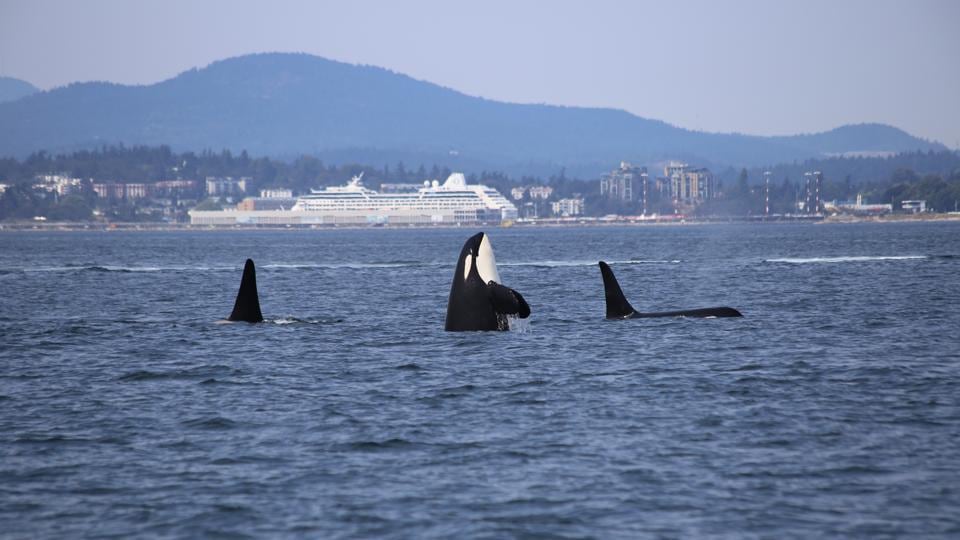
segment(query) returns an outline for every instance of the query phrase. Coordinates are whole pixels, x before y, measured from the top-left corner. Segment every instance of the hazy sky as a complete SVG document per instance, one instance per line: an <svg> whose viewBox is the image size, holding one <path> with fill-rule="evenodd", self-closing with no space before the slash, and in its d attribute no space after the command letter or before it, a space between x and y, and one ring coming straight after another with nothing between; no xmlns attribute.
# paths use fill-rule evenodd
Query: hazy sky
<svg viewBox="0 0 960 540"><path fill-rule="evenodd" d="M381 66L471 94L504 101L612 107L693 129L768 135L820 131L846 123L881 122L960 148L960 0L876 1L579 1L365 1L315 2L59 0L0 0L0 74L22 78L44 89L76 81L101 80L141 84L156 82L222 58L254 52L279 51L305 52L347 62Z"/></svg>

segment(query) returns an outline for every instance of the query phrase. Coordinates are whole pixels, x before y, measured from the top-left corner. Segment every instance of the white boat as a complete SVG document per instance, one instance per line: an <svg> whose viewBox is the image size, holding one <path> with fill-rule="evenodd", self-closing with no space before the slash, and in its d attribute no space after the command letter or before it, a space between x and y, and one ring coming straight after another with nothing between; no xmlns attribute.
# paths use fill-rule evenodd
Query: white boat
<svg viewBox="0 0 960 540"><path fill-rule="evenodd" d="M362 174L354 177L344 186L328 187L299 197L290 210L252 210L190 211L191 223L199 225L354 225L377 224L466 224L511 221L517 219L517 207L494 188L478 184L468 185L463 173L453 173L442 184L437 180L424 182L423 186L414 191L397 193L380 193L362 185Z"/></svg>

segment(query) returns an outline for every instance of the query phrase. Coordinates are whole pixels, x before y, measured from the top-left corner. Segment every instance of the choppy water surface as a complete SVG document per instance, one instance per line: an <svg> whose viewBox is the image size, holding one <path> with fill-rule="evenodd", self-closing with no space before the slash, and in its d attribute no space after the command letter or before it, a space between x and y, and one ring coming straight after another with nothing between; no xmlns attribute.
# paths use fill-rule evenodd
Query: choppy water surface
<svg viewBox="0 0 960 540"><path fill-rule="evenodd" d="M433 537L960 536L960 293L960 226L952 223L895 225L801 225L490 230L504 283L524 293L535 314L512 332L452 334L441 330L455 258L472 229L257 232L2 233L0 249L0 535L15 538L109 536ZM745 319L605 321L599 259L610 262L632 304L647 310L729 305L742 310ZM230 312L245 257L255 258L265 325L215 324Z"/></svg>

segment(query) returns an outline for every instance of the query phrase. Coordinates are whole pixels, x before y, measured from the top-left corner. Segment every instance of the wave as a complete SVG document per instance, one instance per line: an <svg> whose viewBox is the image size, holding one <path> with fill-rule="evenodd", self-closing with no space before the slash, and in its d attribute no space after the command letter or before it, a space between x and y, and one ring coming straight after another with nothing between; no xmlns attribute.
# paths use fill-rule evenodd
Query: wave
<svg viewBox="0 0 960 540"><path fill-rule="evenodd" d="M181 425L194 429L213 430L227 430L232 429L238 426L238 423L228 418L220 416L213 416L209 417L201 417L182 421Z"/></svg>
<svg viewBox="0 0 960 540"><path fill-rule="evenodd" d="M205 379L214 376L218 376L239 375L243 373L241 370L223 365L207 365L184 369L154 371L143 369L135 370L118 376L115 380L125 382L175 380L204 378Z"/></svg>
<svg viewBox="0 0 960 540"><path fill-rule="evenodd" d="M545 267L549 268L566 267L597 266L599 260L573 260L567 261L549 260L543 261L511 262L498 262L497 265L507 267ZM681 261L677 259L652 260L630 259L632 260L608 261L608 264L625 265L660 264L679 264Z"/></svg>
<svg viewBox="0 0 960 540"><path fill-rule="evenodd" d="M243 269L242 265L232 265L210 266L206 265L192 266L181 265L177 266L130 266L108 265L68 265L66 266L32 267L16 267L0 268L0 274L26 272L24 273L41 272L114 272L123 273L146 272L196 272L237 271ZM440 263L414 263L388 262L386 263L339 263L313 264L309 263L297 264L269 264L257 265L257 269L351 269L411 267L436 265Z"/></svg>
<svg viewBox="0 0 960 540"><path fill-rule="evenodd" d="M765 259L764 262L773 263L804 264L829 263L860 262L883 261L910 260L918 260L930 258L928 256L922 255L904 255L902 256L848 256L826 257L796 258L779 258Z"/></svg>
<svg viewBox="0 0 960 540"><path fill-rule="evenodd" d="M338 318L320 319L304 319L293 317L280 317L282 318L270 319L266 319L265 322L272 323L278 325L307 324L334 324L343 322L343 319Z"/></svg>
<svg viewBox="0 0 960 540"><path fill-rule="evenodd" d="M105 272L128 273L180 272L214 272L237 271L242 270L242 265L204 265L134 266L112 265L65 265L61 266L14 267L0 268L0 274L47 272ZM266 270L311 269L375 269L437 267L453 266L456 262L416 261L390 261L386 262L298 263L273 263L257 265L258 269ZM510 267L543 267L547 268L593 266L597 264L597 260L543 260L536 261L500 262L497 266ZM632 260L610 261L610 264L627 265L650 264L678 264L681 260L650 260L630 259Z"/></svg>
<svg viewBox="0 0 960 540"><path fill-rule="evenodd" d="M374 452L408 449L413 448L416 444L406 439L398 438L392 438L383 441L369 440L358 441L341 444L337 446L353 451Z"/></svg>
<svg viewBox="0 0 960 540"><path fill-rule="evenodd" d="M415 262L384 262L358 263L346 262L344 263L315 263L269 264L259 265L258 268L273 269L362 269L385 268L418 267L423 266L439 265L439 263Z"/></svg>
<svg viewBox="0 0 960 540"><path fill-rule="evenodd" d="M438 267L455 266L456 261L447 262L427 261L389 261L387 262L377 262L357 263L353 262L333 263L292 263L288 264L278 263L260 265L258 268L277 269L367 269L390 268L425 267ZM594 266L598 264L597 260L543 260L535 261L497 262L498 266L507 267L565 267ZM676 264L682 262L678 260L650 260L632 259L630 260L613 261L609 263L622 265L635 264Z"/></svg>
<svg viewBox="0 0 960 540"><path fill-rule="evenodd" d="M149 272L172 272L195 271L227 271L240 270L242 266L128 266L106 265L68 265L66 266L31 267L7 268L0 269L0 273L7 273L22 272L26 273L41 272L111 272L126 273Z"/></svg>
<svg viewBox="0 0 960 540"><path fill-rule="evenodd" d="M47 272L115 272L119 273L160 272L211 272L234 271L242 270L242 265L233 265L211 266L204 265L196 266L129 266L107 265L68 265L66 266L32 267L16 267L0 268L0 274ZM258 265L257 269L352 269L375 268L388 268L426 266L432 263L332 263L330 264L272 264Z"/></svg>

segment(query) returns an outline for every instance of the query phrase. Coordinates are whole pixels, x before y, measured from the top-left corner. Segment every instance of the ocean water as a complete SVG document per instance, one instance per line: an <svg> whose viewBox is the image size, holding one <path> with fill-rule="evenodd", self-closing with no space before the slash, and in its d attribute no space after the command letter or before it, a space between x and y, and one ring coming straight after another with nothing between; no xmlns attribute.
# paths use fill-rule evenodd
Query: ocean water
<svg viewBox="0 0 960 540"><path fill-rule="evenodd" d="M534 313L505 333L444 333L446 298L459 249L475 229L185 232L0 233L0 537L9 538L152 537L485 538L800 537L959 537L960 527L960 224L739 225L489 230L503 283L523 293ZM609 261L632 305L644 311L729 305L745 313L742 319L652 319L606 321L598 260ZM265 324L216 324L230 312L245 258L255 259Z"/></svg>

